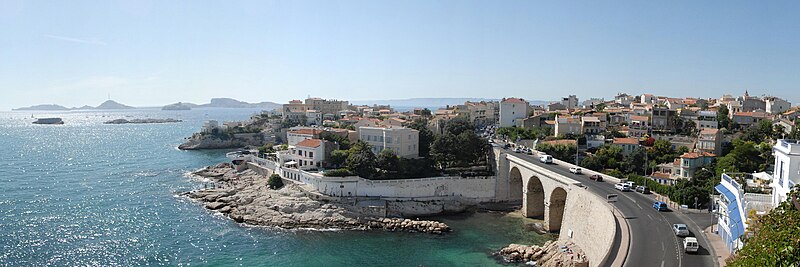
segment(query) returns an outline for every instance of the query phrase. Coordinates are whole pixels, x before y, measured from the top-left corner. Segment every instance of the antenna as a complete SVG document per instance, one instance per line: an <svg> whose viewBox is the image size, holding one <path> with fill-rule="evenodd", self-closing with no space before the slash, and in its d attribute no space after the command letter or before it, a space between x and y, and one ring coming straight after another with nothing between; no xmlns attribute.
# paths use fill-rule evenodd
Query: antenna
<svg viewBox="0 0 800 267"><path fill-rule="evenodd" d="M110 93L108 93L108 100L111 100Z"/></svg>

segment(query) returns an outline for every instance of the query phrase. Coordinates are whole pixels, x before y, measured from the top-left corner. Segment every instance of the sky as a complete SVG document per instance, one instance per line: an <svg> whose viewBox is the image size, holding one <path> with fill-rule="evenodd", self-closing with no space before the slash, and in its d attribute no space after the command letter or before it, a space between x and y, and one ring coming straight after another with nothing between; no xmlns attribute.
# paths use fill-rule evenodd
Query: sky
<svg viewBox="0 0 800 267"><path fill-rule="evenodd" d="M250 102L271 101L281 103L310 96L351 100L456 97L500 98L513 96L539 100L553 100L574 93L582 100L592 97L611 98L619 92L635 94L648 93L678 97L718 97L723 94L775 95L800 105L800 1L411 1L148 1L144 0L74 1L0 1L0 110L51 102L67 106L97 105L109 98L132 106L156 106L179 102L207 103L212 97L229 97Z"/></svg>

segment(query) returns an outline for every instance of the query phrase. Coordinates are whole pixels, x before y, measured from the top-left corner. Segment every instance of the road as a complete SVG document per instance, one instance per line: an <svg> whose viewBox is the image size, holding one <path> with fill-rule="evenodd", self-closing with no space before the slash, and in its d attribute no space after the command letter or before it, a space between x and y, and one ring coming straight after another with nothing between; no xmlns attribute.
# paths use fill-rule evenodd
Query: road
<svg viewBox="0 0 800 267"><path fill-rule="evenodd" d="M590 180L588 175L577 175L569 172L568 166L540 163L537 157L520 153L515 153L507 148L505 152L557 173L581 182L591 191L601 196L612 194L618 194L617 201L612 203L623 215L630 226L631 240L629 253L624 266L676 266L680 267L685 266L691 267L698 266L716 266L710 252L711 248L696 223L681 212L659 212L651 206L656 201L651 194L642 194L634 192L621 192L615 189L613 184L609 182L598 182ZM674 235L671 225L676 223L682 223L687 224L693 236L697 236L700 248L697 254L685 254L682 249L682 239Z"/></svg>

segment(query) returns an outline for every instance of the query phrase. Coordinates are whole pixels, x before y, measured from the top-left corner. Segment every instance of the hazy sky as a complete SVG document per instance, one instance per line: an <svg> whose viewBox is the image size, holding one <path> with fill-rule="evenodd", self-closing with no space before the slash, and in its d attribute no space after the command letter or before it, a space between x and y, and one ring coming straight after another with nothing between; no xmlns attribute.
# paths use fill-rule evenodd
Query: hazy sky
<svg viewBox="0 0 800 267"><path fill-rule="evenodd" d="M0 1L0 110L52 102L68 106L97 105L108 97L134 106L161 105L179 101L205 103L212 97L231 97L251 102L264 101L280 102L312 96L355 100L424 97L477 97L498 98L509 96L550 100L572 93L582 98L611 97L618 92L640 93L647 92L678 97L689 96L716 97L724 93L741 94L746 88L752 95L773 94L800 103L800 6L798 1L576 1L278 1Z"/></svg>

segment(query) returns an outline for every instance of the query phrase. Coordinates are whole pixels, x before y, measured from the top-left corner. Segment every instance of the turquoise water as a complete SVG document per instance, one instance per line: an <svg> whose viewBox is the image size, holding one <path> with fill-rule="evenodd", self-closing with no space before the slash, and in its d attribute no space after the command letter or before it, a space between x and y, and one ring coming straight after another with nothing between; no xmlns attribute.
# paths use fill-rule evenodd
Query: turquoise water
<svg viewBox="0 0 800 267"><path fill-rule="evenodd" d="M146 265L213 266L232 265L255 266L484 266L499 265L490 253L509 243L544 243L544 238L522 230L522 219L487 213L442 217L457 231L441 236L407 233L336 231L296 231L244 227L208 212L197 204L175 196L176 193L202 187L202 183L184 175L190 171L224 161L224 151L180 151L175 148L183 139L199 129L205 120L243 120L258 110L230 109L214 109L183 111L154 110L33 113L29 112L0 112L0 250L0 266ZM119 118L173 118L185 121L177 124L105 125L101 122ZM32 114L38 117L63 117L66 125L32 125Z"/></svg>

